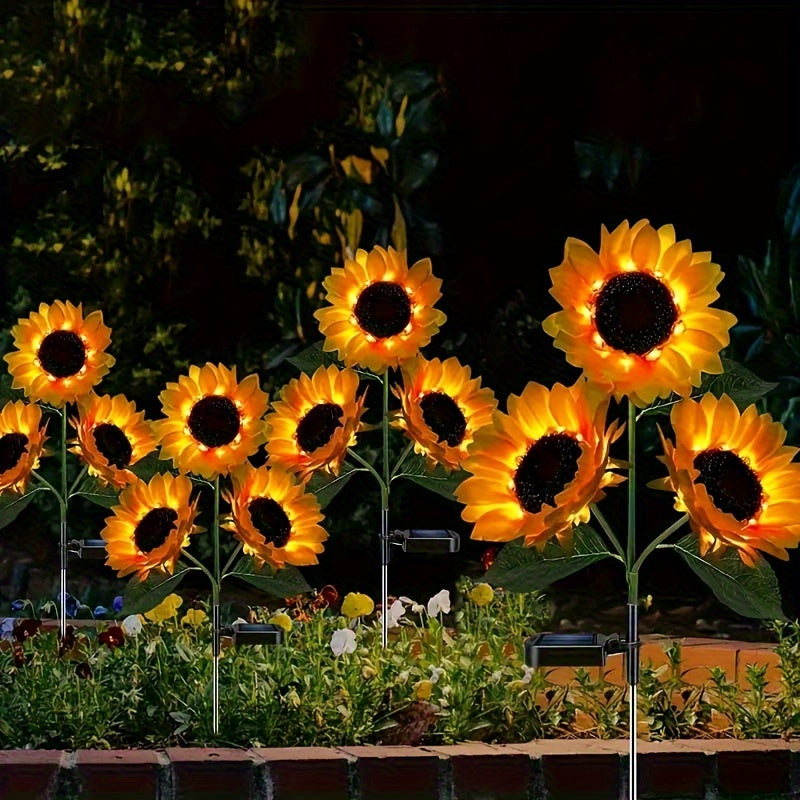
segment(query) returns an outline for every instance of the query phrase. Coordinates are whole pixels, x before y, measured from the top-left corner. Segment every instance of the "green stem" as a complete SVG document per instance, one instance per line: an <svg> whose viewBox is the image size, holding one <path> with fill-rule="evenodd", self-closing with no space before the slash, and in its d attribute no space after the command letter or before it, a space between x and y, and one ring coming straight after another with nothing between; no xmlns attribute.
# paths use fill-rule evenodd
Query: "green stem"
<svg viewBox="0 0 800 800"><path fill-rule="evenodd" d="M220 564L221 560L220 553L219 528L219 511L220 505L219 476L217 476L214 483L214 495L213 512L212 529L214 557L214 575L217 586L217 591L219 591L220 575Z"/></svg>
<svg viewBox="0 0 800 800"><path fill-rule="evenodd" d="M214 577L205 565L188 551L187 549L182 549L182 554L205 574L208 578L213 589L215 581Z"/></svg>
<svg viewBox="0 0 800 800"><path fill-rule="evenodd" d="M627 524L627 554L626 559L628 590L628 604L637 604L638 590L638 573L631 569L635 559L636 519L636 418L635 407L632 401L628 397L628 495Z"/></svg>
<svg viewBox="0 0 800 800"><path fill-rule="evenodd" d="M66 445L67 429L67 420L66 405L60 410L61 420L61 451L60 455L61 461L61 494L66 513L66 505L68 496L67 475L67 449Z"/></svg>
<svg viewBox="0 0 800 800"><path fill-rule="evenodd" d="M413 441L409 441L404 449L400 457L394 466L389 477L389 483L393 480L405 461L412 449L414 445Z"/></svg>
<svg viewBox="0 0 800 800"><path fill-rule="evenodd" d="M638 572L644 561L652 551L659 547L662 543L687 522L689 518L689 514L684 514L677 520L654 539L643 551L631 569L632 572Z"/></svg>
<svg viewBox="0 0 800 800"><path fill-rule="evenodd" d="M390 477L389 452L389 422L388 417L389 395L389 373L388 368L383 375L383 387L382 418L381 422L382 434L382 452L383 474L383 482L385 487L387 502L388 500Z"/></svg>
<svg viewBox="0 0 800 800"><path fill-rule="evenodd" d="M349 451L349 455L367 469L378 482L381 486L382 492L384 488L384 483L383 479L376 469L358 453L351 449Z"/></svg>
<svg viewBox="0 0 800 800"><path fill-rule="evenodd" d="M620 559L625 563L625 553L618 538L597 505L593 503L590 508L592 513L595 517L601 526L619 555Z"/></svg>
<svg viewBox="0 0 800 800"><path fill-rule="evenodd" d="M67 499L71 498L83 478L86 474L88 470L88 466L85 464L73 482L68 492Z"/></svg>
<svg viewBox="0 0 800 800"><path fill-rule="evenodd" d="M54 494L58 501L62 504L62 498L61 498L58 490L48 481L42 476L38 472L32 472L33 477L41 483L45 487Z"/></svg>
<svg viewBox="0 0 800 800"><path fill-rule="evenodd" d="M240 541L222 569L222 575L221 573L220 583L228 575L228 571L237 557L241 551L243 546Z"/></svg>

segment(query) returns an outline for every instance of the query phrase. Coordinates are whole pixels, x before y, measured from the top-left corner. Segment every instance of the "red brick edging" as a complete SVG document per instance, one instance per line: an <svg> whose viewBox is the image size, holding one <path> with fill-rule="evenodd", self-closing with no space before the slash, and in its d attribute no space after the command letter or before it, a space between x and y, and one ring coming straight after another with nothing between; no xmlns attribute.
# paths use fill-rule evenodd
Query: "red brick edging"
<svg viewBox="0 0 800 800"><path fill-rule="evenodd" d="M0 751L0 799L5 800L213 800L384 800L528 800L535 797L551 800L615 800L627 798L628 740L555 739L508 745L470 744L419 747L379 746L232 749L174 748L158 751L136 750L100 751L14 750ZM645 800L664 798L759 797L772 799L800 797L800 743L777 740L683 740L666 742L639 741L639 797Z"/></svg>

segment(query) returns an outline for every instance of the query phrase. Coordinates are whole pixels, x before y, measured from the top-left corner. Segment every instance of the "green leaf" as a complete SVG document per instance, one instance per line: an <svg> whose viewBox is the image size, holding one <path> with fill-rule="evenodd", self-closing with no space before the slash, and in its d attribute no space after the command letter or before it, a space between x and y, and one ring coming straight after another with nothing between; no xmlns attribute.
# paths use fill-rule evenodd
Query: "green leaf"
<svg viewBox="0 0 800 800"><path fill-rule="evenodd" d="M330 162L318 155L311 153L302 154L290 160L286 165L284 171L284 176L286 181L287 187L293 190L299 184L305 184L317 177L330 168Z"/></svg>
<svg viewBox="0 0 800 800"><path fill-rule="evenodd" d="M43 487L38 487L22 495L18 495L11 492L0 494L0 528L5 527L14 521L38 492L49 491Z"/></svg>
<svg viewBox="0 0 800 800"><path fill-rule="evenodd" d="M501 550L497 558L485 575L485 580L492 585L514 592L528 592L541 589L558 580L612 555L598 533L588 525L582 524L573 529L573 553L567 553L554 540L549 541L541 553L534 547L525 547L521 538L507 543Z"/></svg>
<svg viewBox="0 0 800 800"><path fill-rule="evenodd" d="M725 358L721 358L724 372L718 375L704 375L701 386L691 393L695 400L710 392L718 398L725 394L729 395L736 405L741 410L754 403L776 387L778 383L764 381L738 362ZM658 399L639 415L669 414L672 408L681 398L674 394L665 400Z"/></svg>
<svg viewBox="0 0 800 800"><path fill-rule="evenodd" d="M146 612L155 607L174 590L190 571L198 571L198 567L190 567L179 562L173 576L165 576L160 573L151 572L147 579L140 582L134 578L129 581L123 594L124 602L120 614L124 616Z"/></svg>
<svg viewBox="0 0 800 800"><path fill-rule="evenodd" d="M704 558L699 554L699 544L697 536L690 534L668 547L674 548L696 575L708 585L719 600L740 615L761 619L786 620L781 607L781 598L777 579L771 567L764 558L760 559L754 567L749 567L742 562L734 548L728 548L720 557Z"/></svg>
<svg viewBox="0 0 800 800"><path fill-rule="evenodd" d="M398 187L402 195L406 196L420 187L430 175L438 163L439 157L435 151L429 150L411 155L405 160L402 177Z"/></svg>
<svg viewBox="0 0 800 800"><path fill-rule="evenodd" d="M348 464L343 464L338 476L334 476L327 473L319 472L315 473L307 485L307 489L315 495L320 504L320 508L325 508L331 501L347 484L352 477L354 473L365 471L363 468L354 467Z"/></svg>
<svg viewBox="0 0 800 800"><path fill-rule="evenodd" d="M235 564L233 568L225 577L234 577L245 581L265 592L280 598L290 597L312 591L310 587L298 569L290 565L278 570L273 570L267 563L260 571L255 568L252 556L244 556Z"/></svg>
<svg viewBox="0 0 800 800"><path fill-rule="evenodd" d="M86 476L77 489L69 497L82 497L97 505L108 508L118 504L119 490L113 487L104 485L94 477Z"/></svg>
<svg viewBox="0 0 800 800"><path fill-rule="evenodd" d="M470 474L465 471L459 470L449 472L438 463L432 471L428 471L426 460L423 456L414 455L403 462L401 471L395 475L395 479L400 478L405 478L433 492L449 499L455 500L455 491L459 484Z"/></svg>
<svg viewBox="0 0 800 800"><path fill-rule="evenodd" d="M327 367L331 364L340 365L335 353L322 351L322 342L318 342L311 345L295 355L286 360L301 371L307 374L312 374L315 370L321 366Z"/></svg>
<svg viewBox="0 0 800 800"><path fill-rule="evenodd" d="M171 472L171 462L158 457L157 453L154 452L146 456L130 467L130 470L143 481L147 482L157 474L162 474Z"/></svg>

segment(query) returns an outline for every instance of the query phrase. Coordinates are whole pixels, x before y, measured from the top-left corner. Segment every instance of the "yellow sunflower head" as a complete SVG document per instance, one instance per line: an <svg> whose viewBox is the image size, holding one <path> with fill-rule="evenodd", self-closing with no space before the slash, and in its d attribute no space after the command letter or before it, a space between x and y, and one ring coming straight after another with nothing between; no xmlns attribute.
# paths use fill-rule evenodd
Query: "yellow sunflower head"
<svg viewBox="0 0 800 800"><path fill-rule="evenodd" d="M719 351L729 343L729 330L737 320L732 314L708 306L719 297L716 287L724 275L707 252L693 253L689 240L677 242L673 226L667 224L656 230L644 219L631 226L626 221L610 234L603 226L599 254L579 239L567 239L563 263L550 271L553 285L550 292L563 308L546 319L542 326L555 340L555 346L565 351L568 362L582 369L590 380L606 386L619 399L625 395L640 408L674 392L684 397L701 382L701 373L722 373Z"/></svg>
<svg viewBox="0 0 800 800"><path fill-rule="evenodd" d="M172 460L178 471L195 473L210 479L229 472L232 467L242 463L253 454L264 440L263 417L267 407L268 395L260 389L258 376L253 374L237 383L236 369L208 363L204 367L190 366L188 375L180 376L177 383L169 383L159 396L166 419L155 421L152 427L161 446L161 458Z"/></svg>
<svg viewBox="0 0 800 800"><path fill-rule="evenodd" d="M276 464L297 473L305 480L316 470L323 468L337 475L349 447L355 444L363 413L364 394L357 398L359 378L355 371L331 366L318 368L311 377L304 374L292 380L282 389L281 400L273 403L274 410L266 416L267 448L271 464Z"/></svg>
<svg viewBox="0 0 800 800"><path fill-rule="evenodd" d="M0 492L12 491L24 494L31 472L37 468L43 452L46 425L41 425L42 413L38 405L25 403L20 400L7 403L0 412Z"/></svg>
<svg viewBox="0 0 800 800"><path fill-rule="evenodd" d="M155 449L156 445L150 423L144 419L144 412L137 412L135 403L126 399L123 395L109 396L98 396L92 392L77 400L79 418L71 421L77 432L77 444L70 450L82 458L88 466L89 473L100 478L102 482L120 488L135 480L136 476L129 468Z"/></svg>
<svg viewBox="0 0 800 800"><path fill-rule="evenodd" d="M492 422L492 418L497 402L491 389L481 387L481 378L472 379L470 367L461 365L456 358L426 360L423 356L419 355L401 365L403 387L393 389L401 402L401 408L395 424L405 430L414 443L415 452L425 455L433 464L439 463L449 470L457 469L467 454L467 448L472 442L476 431Z"/></svg>
<svg viewBox="0 0 800 800"><path fill-rule="evenodd" d="M297 483L291 474L279 466L255 468L248 463L236 468L230 473L234 491L224 494L231 507L231 517L224 524L244 546L244 553L253 556L259 568L266 562L278 569L288 564L302 566L318 563L317 554L323 551L323 543L329 536L319 524L323 519L319 504L314 494L305 492L303 486Z"/></svg>
<svg viewBox="0 0 800 800"><path fill-rule="evenodd" d="M661 434L669 477L652 482L652 486L674 492L676 509L689 513L691 527L699 536L701 554L723 551L727 546L735 547L744 564L754 565L760 550L785 560L789 557L785 548L797 546L800 539L800 464L792 462L799 449L783 445L787 431L767 414L759 414L754 404L740 413L733 401L725 394L719 399L708 393L699 401L685 399L675 405L671 413L675 444Z"/></svg>
<svg viewBox="0 0 800 800"><path fill-rule="evenodd" d="M94 311L84 319L81 304L74 306L69 302L55 301L52 305L40 304L38 312L34 312L27 318L20 319L11 331L17 351L4 355L13 378L12 389L22 389L31 400L45 402L59 408L89 392L107 373L116 360L104 351L110 342L110 329L103 324L102 312Z"/></svg>
<svg viewBox="0 0 800 800"><path fill-rule="evenodd" d="M616 421L606 428L608 396L581 378L572 388L555 384L552 389L530 382L519 397L511 395L508 400L508 414L495 412L493 424L478 431L463 468L473 474L459 485L455 497L465 505L461 517L474 524L472 539L502 541L524 537L526 546L534 545L541 549L553 535L563 544L570 543L573 525L588 521L590 504L602 498L605 488L625 479L608 468L620 466L609 457L610 444L622 433Z"/></svg>
<svg viewBox="0 0 800 800"><path fill-rule="evenodd" d="M339 358L349 367L359 365L376 373L382 373L389 367L396 367L404 360L414 356L420 348L429 343L446 319L445 314L432 307L441 296L441 280L433 277L430 259L423 259L408 268L405 253L376 246L369 253L359 248L354 259L346 258L342 268L334 268L324 283L331 306L315 311L315 317L319 320L321 333L325 336L324 351L338 351Z"/></svg>
<svg viewBox="0 0 800 800"><path fill-rule="evenodd" d="M144 580L153 569L171 575L182 548L188 545L190 535L202 532L195 524L197 512L197 499L190 501L192 486L189 477L166 474L156 474L149 482L135 481L122 490L119 497L119 504L112 509L113 515L107 519L101 534L106 543L107 554L106 565L116 570L119 578L135 572L139 580Z"/></svg>

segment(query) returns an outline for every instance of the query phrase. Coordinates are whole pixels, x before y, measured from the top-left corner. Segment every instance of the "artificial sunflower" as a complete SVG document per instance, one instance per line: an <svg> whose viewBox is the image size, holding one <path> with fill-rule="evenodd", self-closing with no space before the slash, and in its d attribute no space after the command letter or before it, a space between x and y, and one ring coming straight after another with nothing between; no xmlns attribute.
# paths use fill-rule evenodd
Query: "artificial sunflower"
<svg viewBox="0 0 800 800"><path fill-rule="evenodd" d="M368 252L359 248L354 259L346 258L342 268L334 268L323 284L327 292L326 299L333 305L316 311L314 316L320 321L320 331L325 336L324 351L338 351L339 358L349 367L359 365L379 374L413 356L428 343L446 319L444 313L432 307L441 296L441 280L433 277L430 259L424 258L408 268L405 252L377 246Z"/></svg>
<svg viewBox="0 0 800 800"><path fill-rule="evenodd" d="M470 367L461 365L456 358L426 360L423 356L419 355L401 365L403 387L393 389L401 402L401 409L395 421L396 425L405 430L413 442L415 451L425 456L434 464L439 463L449 470L457 469L467 454L467 449L473 440L475 432L491 422L497 402L491 389L481 387L481 378L472 379Z"/></svg>
<svg viewBox="0 0 800 800"><path fill-rule="evenodd" d="M698 403L688 398L676 404L671 413L675 444L661 434L665 455L661 457L670 472L668 477L655 481L649 485L676 493L675 508L688 513L691 526L699 537L701 554L721 552L728 546L736 547L744 564L754 565L760 550L785 560L789 557L785 548L797 546L800 541L800 464L792 462L799 449L783 445L787 431L767 414L759 414L754 404L740 413L733 401L725 394L719 399L707 393Z"/></svg>
<svg viewBox="0 0 800 800"><path fill-rule="evenodd" d="M355 371L331 366L318 368L312 376L303 374L289 382L281 391L281 400L273 402L274 410L266 416L267 448L271 464L277 464L298 473L304 481L319 468L338 474L349 447L355 444L363 413L364 394L357 398L359 378Z"/></svg>
<svg viewBox="0 0 800 800"><path fill-rule="evenodd" d="M231 516L224 524L244 546L244 553L253 556L259 568L266 562L278 569L288 564L298 566L316 564L328 534L319 524L323 518L317 498L312 493L306 493L289 472L278 466L255 468L247 462L231 471L233 491L224 493L231 507Z"/></svg>
<svg viewBox="0 0 800 800"><path fill-rule="evenodd" d="M101 534L106 543L107 554L106 565L116 570L119 578L135 572L139 580L144 580L153 569L171 575L182 548L188 545L189 536L203 531L194 524L197 513L197 498L191 502L192 483L188 477L165 474L156 474L149 482L135 481L121 491L118 505L112 508L113 515L107 518Z"/></svg>
<svg viewBox="0 0 800 800"><path fill-rule="evenodd" d="M511 395L508 400L508 414L495 412L493 424L478 431L463 468L473 474L456 489L456 498L465 505L461 517L474 524L472 539L502 541L524 537L526 546L536 545L540 550L553 535L564 545L570 544L573 525L589 520L590 504L602 498L606 487L621 482L625 477L609 470L622 465L609 457L610 444L620 436L622 430L615 420L607 429L605 423L609 399L601 390L581 378L572 388L556 383L552 389L530 382L519 397Z"/></svg>
<svg viewBox="0 0 800 800"><path fill-rule="evenodd" d="M126 399L123 395L110 396L106 395L98 397L93 391L76 401L79 415L72 423L77 432L77 443L71 450L82 458L88 466L89 473L100 478L104 483L121 488L138 478L129 468L155 449L156 445L150 423L144 419L144 412L137 412L135 403Z"/></svg>
<svg viewBox="0 0 800 800"><path fill-rule="evenodd" d="M656 230L644 219L631 226L626 220L610 234L603 225L599 254L579 239L568 238L563 263L550 271L553 284L550 292L563 308L543 321L543 327L574 366L581 367L588 378L607 387L617 399L627 395L636 406L642 407L673 392L686 397L701 381L701 372L716 374L723 372L719 351L729 343L729 330L737 320L728 312L708 307L719 297L716 287L724 275L707 252L693 253L689 240L677 242L673 226L667 224Z"/></svg>
<svg viewBox="0 0 800 800"><path fill-rule="evenodd" d="M103 324L102 312L94 311L84 319L81 304L74 306L69 302L55 301L52 305L40 304L38 312L34 312L26 319L20 319L11 331L17 351L4 355L13 378L12 389L22 389L31 400L45 402L57 407L74 401L91 390L107 373L116 360L104 351L110 343L110 329Z"/></svg>
<svg viewBox="0 0 800 800"><path fill-rule="evenodd" d="M19 401L7 402L0 413L0 492L12 491L24 494L31 472L36 469L43 453L46 425L41 425L42 414L40 406Z"/></svg>
<svg viewBox="0 0 800 800"><path fill-rule="evenodd" d="M236 369L208 363L203 367L191 366L188 375L180 376L177 383L169 383L159 396L166 419L154 421L153 428L161 447L161 458L171 458L174 465L180 472L192 472L210 479L229 472L232 467L245 461L264 440L263 417L268 405L268 395L260 389L258 376L253 374L237 383Z"/></svg>

